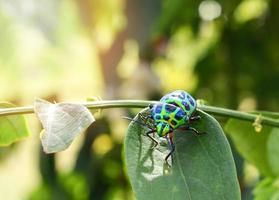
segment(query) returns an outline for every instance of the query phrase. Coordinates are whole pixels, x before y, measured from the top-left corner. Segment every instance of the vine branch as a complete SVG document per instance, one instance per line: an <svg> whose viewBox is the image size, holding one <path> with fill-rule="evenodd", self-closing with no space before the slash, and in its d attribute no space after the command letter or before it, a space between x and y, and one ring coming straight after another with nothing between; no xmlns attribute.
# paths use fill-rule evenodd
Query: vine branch
<svg viewBox="0 0 279 200"><path fill-rule="evenodd" d="M151 105L157 103L157 101L152 101L132 100L108 100L104 101L100 101L88 102L76 103L85 106L89 109L99 109L120 108L142 108L146 107L151 104ZM208 113L214 115L230 118L234 118L253 122L256 120L259 115L255 114L228 109L213 106L201 105L197 108ZM0 117L3 116L15 115L22 114L27 114L34 113L34 107L32 106L24 106L26 107L21 107L1 108L0 111ZM261 116L261 124L270 126L277 127L279 128L279 121L275 119L268 117Z"/></svg>

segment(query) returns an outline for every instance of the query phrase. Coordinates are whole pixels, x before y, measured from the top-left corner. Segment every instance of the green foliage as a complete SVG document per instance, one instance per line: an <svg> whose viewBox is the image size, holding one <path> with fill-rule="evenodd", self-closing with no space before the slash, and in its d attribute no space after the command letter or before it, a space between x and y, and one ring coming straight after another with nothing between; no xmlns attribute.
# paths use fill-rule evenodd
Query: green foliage
<svg viewBox="0 0 279 200"><path fill-rule="evenodd" d="M86 180L84 176L78 173L73 172L75 173L71 173L59 176L58 183L53 182L53 185L47 184L46 183L41 185L34 191L33 192L28 199L31 200L45 200L58 199L62 200L66 199L75 200L84 200L88 199L89 193L88 185L86 184Z"/></svg>
<svg viewBox="0 0 279 200"><path fill-rule="evenodd" d="M148 130L137 123L133 122L129 125L125 141L125 155L128 172L132 186L136 195L137 199L193 199L227 199L235 200L240 199L240 192L236 176L236 172L233 159L229 145L218 122L214 118L203 112L199 112L202 118L199 122L192 124L196 129L202 131L206 131L207 135L197 136L190 133L180 130L175 131L175 138L176 150L174 154L174 159L171 169L164 164L164 159L169 151L165 140L161 140L159 147L152 149L153 145L149 138L144 135Z"/></svg>
<svg viewBox="0 0 279 200"><path fill-rule="evenodd" d="M269 164L268 166L267 150L266 146L268 138L272 128L268 127L264 127L260 133L257 133L252 125L252 123L234 119L230 119L226 125L225 128L229 135L232 139L237 149L245 159L255 165L259 169L262 174L267 175L272 175L272 173Z"/></svg>
<svg viewBox="0 0 279 200"><path fill-rule="evenodd" d="M29 132L28 129L24 116L20 115L15 115L13 116L9 116L1 117L0 120L0 146L5 146L9 145L14 142L29 136ZM4 102L0 102L0 109L3 108L15 107L13 106L15 105L8 103Z"/></svg>
<svg viewBox="0 0 279 200"><path fill-rule="evenodd" d="M84 200L88 199L89 194L89 190L88 186L86 182L86 179L82 174L76 173L75 172L70 174L64 175L60 177L60 181L62 184L66 193L75 200Z"/></svg>
<svg viewBox="0 0 279 200"><path fill-rule="evenodd" d="M268 126L264 126L260 132L256 132L255 127L253 127L251 122L248 122L235 119L230 119L226 125L225 128L229 135L232 139L237 149L244 158L248 161L254 165L259 169L260 173L266 176L279 176L278 161L278 146L279 138L278 136L279 132L279 128L273 128ZM263 115L268 117L279 118L279 116L275 114L271 114L264 112Z"/></svg>
<svg viewBox="0 0 279 200"><path fill-rule="evenodd" d="M51 192L50 187L45 184L44 184L40 186L29 195L31 196L27 199L30 200L49 200L53 197L51 197Z"/></svg>
<svg viewBox="0 0 279 200"><path fill-rule="evenodd" d="M226 0L216 1L222 9L221 16L211 21L203 20L200 10L201 3L213 1L197 1L179 0L107 1L101 3L95 0L75 1L64 1L46 0L39 2L29 0L25 1L1 1L0 6L0 44L0 65L1 69L0 92L3 99L31 101L35 96L56 96L62 99L82 98L93 91L97 94L109 94L109 97L134 94L149 94L139 98L146 99L158 99L161 95L158 91L167 91L180 88L189 90L195 97L205 99L211 104L235 109L240 107L249 110L257 109L264 110L278 110L279 103L278 74L279 58L278 16L279 2L274 0ZM231 119L225 127L236 148L243 157L243 162L248 161L257 167L264 178L255 188L255 200L278 199L277 179L279 174L279 137L278 129L266 127L259 133L255 132L251 122L246 122ZM82 143L80 157L77 162L79 166L86 166L86 176L89 180L89 193L100 194L96 199L103 199L109 191L113 191L115 186L125 188L126 179L118 176L111 180L112 174L120 173L122 168L118 154L121 148L111 150L114 154L109 157L103 157L105 166L96 164L96 156L90 154L91 148L98 131ZM206 154L201 155L197 149L201 144L192 145L196 138L177 131L176 138L178 150L175 155L173 173L159 180L166 179L166 183L162 183L161 191L168 186L168 178L174 180L171 184L176 185L174 177L178 172L176 163L182 162L177 155L185 155L185 165L187 169L194 164L192 156L199 155L196 159L200 161ZM29 135L23 116L18 116L0 117L0 146L7 145ZM153 170L148 168L151 164L148 156L144 162L149 165L139 168L146 177L151 177L154 170L162 170L164 157L168 151L167 145L162 142L161 146L153 152L146 146L142 147L146 155L152 155L157 164ZM123 53L125 42L130 38L134 39L135 54ZM51 199L51 189L45 183L37 199ZM242 166L240 163L238 176L242 193L250 192L243 180ZM126 77L123 80L124 68L115 68L123 56L128 60ZM113 133L121 132L115 122L104 125ZM71 183L82 180L70 178L73 182L64 186L67 191L74 187ZM137 137L147 144L151 141L134 133L133 137ZM203 173L210 163L201 168L196 168L196 173ZM209 187L216 187L217 179L205 185ZM0 148L0 155L5 154L10 148ZM134 63L150 66L146 68L137 68ZM128 160L130 170L137 163ZM130 151L131 156L143 157L136 152ZM201 142L213 134L196 139ZM135 149L139 143L136 139L132 144ZM191 143L181 148L180 144ZM156 76L150 76L153 69ZM1 189L1 197L6 198ZM134 188L138 194L140 188ZM84 190L77 190L85 195ZM184 142L188 138L194 140ZM161 194L155 194L161 199ZM211 130L206 126L205 131ZM77 196L74 192L69 195ZM100 173L103 169L107 173ZM132 73L133 69L139 70ZM159 80L153 78L159 76ZM42 179L43 183L48 179ZM113 158L114 162L109 161Z"/></svg>
<svg viewBox="0 0 279 200"><path fill-rule="evenodd" d="M257 185L257 186L254 191L255 199L253 200L278 200L279 198L279 185L278 180L275 180L271 178L267 178L263 180Z"/></svg>

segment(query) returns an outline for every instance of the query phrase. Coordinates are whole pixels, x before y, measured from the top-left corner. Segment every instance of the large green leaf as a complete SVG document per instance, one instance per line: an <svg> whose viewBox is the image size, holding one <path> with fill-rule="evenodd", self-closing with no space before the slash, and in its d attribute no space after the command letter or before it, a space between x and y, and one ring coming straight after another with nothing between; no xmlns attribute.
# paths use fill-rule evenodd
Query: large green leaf
<svg viewBox="0 0 279 200"><path fill-rule="evenodd" d="M0 117L0 146L5 146L9 145L14 142L18 140L22 139L28 136L29 136L29 132L27 126L24 116L20 115L12 115L10 116L4 116ZM13 106L15 105L8 103L4 102L0 102L0 109L3 108L15 107Z"/></svg>
<svg viewBox="0 0 279 200"><path fill-rule="evenodd" d="M164 164L164 159L169 151L168 146L165 140L161 138L160 146L155 149L150 149L153 145L152 141L144 134L149 130L134 122L130 123L125 140L125 155L128 174L134 191L138 200L154 199L153 200L159 199L161 200L168 199L185 200L189 199L196 200L214 200L218 199L235 200L240 199L240 192L237 180L236 171L230 147L226 139L220 126L216 120L204 112L199 112L202 118L200 121L193 123L193 127L200 131L206 131L207 135L195 136L192 132L180 130L175 130L175 140L176 150L174 154L174 159L171 169ZM136 116L135 120L139 120Z"/></svg>
<svg viewBox="0 0 279 200"><path fill-rule="evenodd" d="M273 128L269 126L264 126L260 132L256 132L255 128L253 127L251 122L244 121L235 119L230 119L227 123L225 127L226 131L232 139L237 149L244 158L251 163L256 166L263 175L270 176L279 175L279 167L278 163L279 159L278 158L279 148L278 146L279 142L279 138L278 136L279 132L279 128ZM261 115L274 118L278 118L278 114L274 113L262 112Z"/></svg>

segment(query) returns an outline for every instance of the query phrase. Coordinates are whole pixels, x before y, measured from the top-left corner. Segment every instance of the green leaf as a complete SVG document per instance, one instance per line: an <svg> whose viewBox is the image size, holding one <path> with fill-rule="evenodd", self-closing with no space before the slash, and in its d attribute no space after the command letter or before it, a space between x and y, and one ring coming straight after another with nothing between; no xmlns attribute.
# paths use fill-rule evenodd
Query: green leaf
<svg viewBox="0 0 279 200"><path fill-rule="evenodd" d="M12 115L10 116L4 116L0 117L0 146L5 146L9 145L14 142L29 136L29 131L24 116L20 115ZM4 102L0 102L0 109L3 108L15 107L13 106L15 105L8 103Z"/></svg>
<svg viewBox="0 0 279 200"><path fill-rule="evenodd" d="M254 196L254 200L279 200L279 184L278 180L275 180L271 178L267 178L263 180L256 186L256 187L253 192Z"/></svg>
<svg viewBox="0 0 279 200"><path fill-rule="evenodd" d="M190 125L201 132L206 131L206 135L195 136L192 132L183 130L176 130L174 139L176 147L174 154L174 159L171 169L164 164L164 159L169 151L167 143L163 137L160 141L160 146L155 149L151 149L153 145L152 141L144 134L149 130L134 122L130 123L125 140L125 155L128 174L137 199L141 200L152 199L158 199L162 200L167 199L185 200L190 199L201 199L214 200L218 199L235 200L240 199L240 192L237 180L236 171L230 147L226 139L220 126L216 120L207 114L200 111L201 120ZM136 116L135 120L139 120Z"/></svg>
<svg viewBox="0 0 279 200"><path fill-rule="evenodd" d="M256 132L254 127L253 127L251 122L244 121L235 119L230 119L227 123L225 127L226 131L232 139L237 149L244 158L244 159L248 161L259 169L260 173L266 176L270 176L279 175L278 163L278 159L274 153L279 152L278 145L279 139L277 136L279 129L277 128L273 128L269 126L263 126L261 132ZM274 113L262 112L257 112L257 113L267 117L278 118L278 114Z"/></svg>
<svg viewBox="0 0 279 200"><path fill-rule="evenodd" d="M234 119L230 119L227 123L224 130L228 133L236 147L236 148L244 158L246 160L257 167L261 173L268 176L272 174L270 167L268 163L267 152L267 147L266 143L270 132L271 132L272 128L268 127L263 127L262 131L259 133L256 132L251 122L248 122Z"/></svg>

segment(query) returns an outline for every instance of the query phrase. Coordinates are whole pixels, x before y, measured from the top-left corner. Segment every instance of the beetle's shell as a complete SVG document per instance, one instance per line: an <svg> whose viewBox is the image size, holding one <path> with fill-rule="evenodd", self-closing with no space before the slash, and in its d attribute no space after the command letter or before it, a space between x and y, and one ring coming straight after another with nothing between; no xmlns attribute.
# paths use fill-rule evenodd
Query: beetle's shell
<svg viewBox="0 0 279 200"><path fill-rule="evenodd" d="M186 113L179 107L175 106L171 104L160 102L161 103L154 104L154 105L151 110L151 114L153 119L155 122L157 129L158 130L159 130L163 127L159 127L163 125L163 126L168 124L170 127L169 131L173 130L183 125L187 122L188 118ZM160 137L165 136L160 131L157 131L157 132Z"/></svg>
<svg viewBox="0 0 279 200"><path fill-rule="evenodd" d="M197 105L195 99L188 93L182 90L177 90L175 91L170 93L164 96L160 99L160 103L161 102L174 105L175 106L180 107L187 115L189 117L195 112Z"/></svg>

